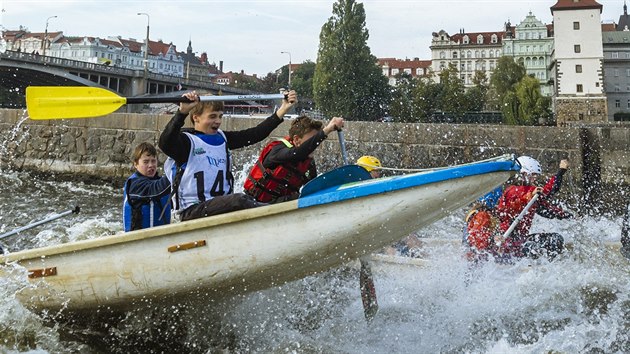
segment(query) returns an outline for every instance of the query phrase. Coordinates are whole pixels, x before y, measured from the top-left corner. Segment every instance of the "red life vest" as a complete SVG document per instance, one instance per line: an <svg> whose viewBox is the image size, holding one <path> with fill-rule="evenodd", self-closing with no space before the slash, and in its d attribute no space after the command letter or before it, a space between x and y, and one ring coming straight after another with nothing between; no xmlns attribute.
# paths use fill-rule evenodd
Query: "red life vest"
<svg viewBox="0 0 630 354"><path fill-rule="evenodd" d="M479 251L489 251L494 245L494 237L497 233L498 225L498 219L489 211L481 209L482 210L472 210L467 217L467 230L466 241L470 247Z"/></svg>
<svg viewBox="0 0 630 354"><path fill-rule="evenodd" d="M284 137L286 138L273 141L266 146L262 151L256 163L250 172L244 184L244 189L246 193L252 196L261 202L271 202L280 197L298 193L299 188L315 176L306 176L309 170L313 159L309 158L298 163L288 163L279 165L273 169L266 168L262 165L264 160L274 146L284 143L286 147L291 148L294 146L288 141L288 137Z"/></svg>

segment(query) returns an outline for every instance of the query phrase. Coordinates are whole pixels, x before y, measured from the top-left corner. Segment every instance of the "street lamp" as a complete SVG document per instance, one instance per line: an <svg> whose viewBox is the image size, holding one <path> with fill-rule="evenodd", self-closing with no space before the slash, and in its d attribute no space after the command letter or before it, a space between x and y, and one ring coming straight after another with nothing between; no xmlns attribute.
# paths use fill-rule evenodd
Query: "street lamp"
<svg viewBox="0 0 630 354"><path fill-rule="evenodd" d="M147 16L147 27L146 38L144 56L144 77L147 78L148 76L148 56L149 40L150 18L148 13L137 13L137 15L143 15Z"/></svg>
<svg viewBox="0 0 630 354"><path fill-rule="evenodd" d="M289 89L291 86L291 53L287 51L281 51L281 54L288 54L289 58L288 71L288 83Z"/></svg>
<svg viewBox="0 0 630 354"><path fill-rule="evenodd" d="M45 33L44 37L43 50L42 55L45 56L46 54L46 49L48 42L48 28L49 20L53 18L57 18L59 16L51 16L47 18L45 28Z"/></svg>

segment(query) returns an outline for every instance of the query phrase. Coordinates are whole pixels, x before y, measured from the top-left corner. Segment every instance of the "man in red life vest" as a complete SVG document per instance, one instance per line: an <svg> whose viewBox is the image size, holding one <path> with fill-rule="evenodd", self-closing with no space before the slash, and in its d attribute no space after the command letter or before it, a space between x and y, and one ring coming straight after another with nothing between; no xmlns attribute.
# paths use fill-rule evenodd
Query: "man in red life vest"
<svg viewBox="0 0 630 354"><path fill-rule="evenodd" d="M313 152L330 133L343 127L344 123L343 118L337 117L332 118L322 130L322 122L314 120L306 116L301 116L292 121L288 136L272 141L264 147L256 163L250 172L244 185L245 192L260 202L269 203L276 203L296 199L299 195L300 188L307 182L316 177L317 173L316 166L312 156Z"/></svg>
<svg viewBox="0 0 630 354"><path fill-rule="evenodd" d="M550 260L563 251L564 241L562 236L556 233L545 233L529 234L534 215L537 214L546 218L557 219L564 219L573 216L550 202L551 197L558 192L561 186L563 176L569 167L569 162L565 160L560 161L560 170L541 187L537 187L542 171L538 161L528 156L521 156L517 160L521 167L516 184L506 187L497 204L495 212L500 221L499 228L501 235L505 233L515 219L537 192L540 194L538 201L534 203L510 235L505 239L501 236L495 237L496 252L505 257L524 257L537 258L545 254Z"/></svg>

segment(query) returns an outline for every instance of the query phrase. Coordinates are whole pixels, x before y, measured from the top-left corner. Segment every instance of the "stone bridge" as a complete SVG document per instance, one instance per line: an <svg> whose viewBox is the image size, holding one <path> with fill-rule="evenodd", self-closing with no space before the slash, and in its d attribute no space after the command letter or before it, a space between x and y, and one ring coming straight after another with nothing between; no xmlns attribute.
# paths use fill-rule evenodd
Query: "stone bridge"
<svg viewBox="0 0 630 354"><path fill-rule="evenodd" d="M213 83L209 81L200 81L187 79L179 77L150 73L145 79L143 70L134 70L99 64L68 59L14 51L7 51L0 55L0 86L15 92L24 93L27 86L89 86L109 89L127 97L131 97L146 94L167 94L175 92L178 88L202 90L215 94L219 93L239 95L259 93L251 91Z"/></svg>

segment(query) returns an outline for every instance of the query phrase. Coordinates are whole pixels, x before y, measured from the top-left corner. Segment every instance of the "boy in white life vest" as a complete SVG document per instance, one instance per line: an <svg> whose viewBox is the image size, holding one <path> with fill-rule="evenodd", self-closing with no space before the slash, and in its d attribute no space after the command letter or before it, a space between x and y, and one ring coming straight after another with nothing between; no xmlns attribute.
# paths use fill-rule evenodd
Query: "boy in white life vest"
<svg viewBox="0 0 630 354"><path fill-rule="evenodd" d="M302 186L317 176L317 170L315 162L312 156L313 152L330 133L343 127L343 118L337 117L332 118L322 130L322 122L314 120L306 116L301 116L292 121L288 136L281 139L275 139L264 147L256 163L250 172L244 184L245 193L251 196L260 202L269 203L276 203L299 198L299 191Z"/></svg>
<svg viewBox="0 0 630 354"><path fill-rule="evenodd" d="M239 131L224 131L220 129L223 116L224 105L222 101L201 101L195 91L182 95L190 99L191 103L181 103L179 108L160 136L159 147L170 158L164 164L173 185L174 197L174 209L178 211L183 221L264 205L244 193L233 193L234 179L231 170L231 161L230 150L255 144L263 140L279 125L283 122L283 117L298 101L296 91L289 92L276 112L255 127ZM193 130L181 130L188 114L193 124Z"/></svg>

